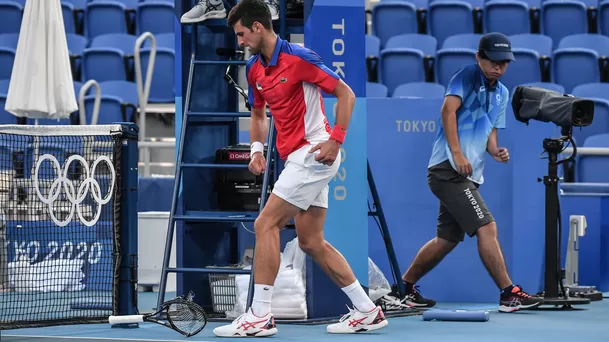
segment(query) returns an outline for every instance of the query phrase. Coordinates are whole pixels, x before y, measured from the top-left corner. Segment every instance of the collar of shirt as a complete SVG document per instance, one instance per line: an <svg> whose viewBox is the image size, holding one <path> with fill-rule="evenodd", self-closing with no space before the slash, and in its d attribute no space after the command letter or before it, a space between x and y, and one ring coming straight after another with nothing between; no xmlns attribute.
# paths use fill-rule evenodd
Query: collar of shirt
<svg viewBox="0 0 609 342"><path fill-rule="evenodd" d="M268 66L274 66L278 63L277 62L282 46L284 42L278 35L277 38L274 50L269 64L265 66L264 58L261 53L259 60L262 66L265 68Z"/></svg>

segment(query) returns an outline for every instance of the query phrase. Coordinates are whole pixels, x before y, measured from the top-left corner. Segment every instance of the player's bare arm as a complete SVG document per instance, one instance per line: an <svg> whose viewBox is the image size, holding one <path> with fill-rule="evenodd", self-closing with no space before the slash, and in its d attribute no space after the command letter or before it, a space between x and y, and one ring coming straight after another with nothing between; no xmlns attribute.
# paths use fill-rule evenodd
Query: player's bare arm
<svg viewBox="0 0 609 342"><path fill-rule="evenodd" d="M332 165L336 159L338 155L350 122L355 102L355 95L351 88L342 80L339 80L332 94L337 97L336 112L336 119L332 134L329 140L313 147L310 151L312 153L318 150L321 152L314 158L319 162L326 165Z"/></svg>
<svg viewBox="0 0 609 342"><path fill-rule="evenodd" d="M472 175L472 169L471 165L462 152L458 136L457 127L457 111L462 102L461 98L457 96L446 96L441 111L442 123L448 145L452 154L458 172L465 177Z"/></svg>
<svg viewBox="0 0 609 342"><path fill-rule="evenodd" d="M266 114L265 107L261 108L252 108L250 124L250 141L253 142L251 147L253 151L249 165L249 171L256 175L259 175L265 171L266 167L266 161L263 154L264 148L261 142L265 142L268 135L268 122Z"/></svg>
<svg viewBox="0 0 609 342"><path fill-rule="evenodd" d="M487 144L487 151L496 161L501 162L507 162L509 159L509 154L507 148L498 147L497 129L494 127L489 136Z"/></svg>

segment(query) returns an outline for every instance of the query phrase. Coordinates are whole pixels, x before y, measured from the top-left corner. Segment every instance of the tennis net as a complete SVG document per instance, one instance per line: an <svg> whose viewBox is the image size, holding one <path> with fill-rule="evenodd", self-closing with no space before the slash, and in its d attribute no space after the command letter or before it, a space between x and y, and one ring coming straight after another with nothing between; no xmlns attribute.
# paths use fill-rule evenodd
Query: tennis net
<svg viewBox="0 0 609 342"><path fill-rule="evenodd" d="M0 125L0 330L64 324L107 322L108 316L117 314L120 254L119 244L121 207L121 161L123 134L121 125L80 126L42 126Z"/></svg>

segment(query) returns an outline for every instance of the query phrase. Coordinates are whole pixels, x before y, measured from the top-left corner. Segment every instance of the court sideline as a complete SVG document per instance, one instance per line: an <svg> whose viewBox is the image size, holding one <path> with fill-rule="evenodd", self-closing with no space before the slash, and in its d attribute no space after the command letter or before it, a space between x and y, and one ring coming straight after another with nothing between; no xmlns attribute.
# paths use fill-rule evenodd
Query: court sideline
<svg viewBox="0 0 609 342"><path fill-rule="evenodd" d="M513 314L492 313L489 321L485 323L451 322L423 322L421 316L391 318L389 327L378 332L356 335L330 335L325 332L325 325L308 326L292 325L279 325L279 333L274 339L293 341L309 340L318 341L350 341L354 339L369 342L378 342L390 340L424 341L452 341L456 342L489 341L504 342L517 340L528 341L571 341L575 338L589 342L606 341L609 334L609 293L605 293L605 300L581 306L572 311L555 311L547 310L525 311ZM205 342L212 341L240 341L244 339L219 339L213 336L212 329L221 323L209 323L203 331L194 337L186 338L171 330L155 324L145 323L138 329L113 329L107 324L85 325L68 325L53 327L2 331L1 340L27 342L108 341L112 342L129 341L167 342L180 341ZM449 309L490 310L496 309L496 304L476 304L440 303L437 308ZM140 304L148 307L153 297L150 293Z"/></svg>

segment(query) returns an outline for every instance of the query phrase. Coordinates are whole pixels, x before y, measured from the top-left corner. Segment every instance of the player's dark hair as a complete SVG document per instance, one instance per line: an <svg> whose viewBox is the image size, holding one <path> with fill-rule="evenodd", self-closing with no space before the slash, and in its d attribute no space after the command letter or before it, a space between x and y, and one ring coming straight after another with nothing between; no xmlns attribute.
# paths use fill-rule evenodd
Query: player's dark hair
<svg viewBox="0 0 609 342"><path fill-rule="evenodd" d="M229 27L233 27L237 22L241 21L241 25L251 30L254 22L258 22L263 25L266 29L272 29L272 23L271 14L267 4L262 0L241 0L231 9L228 15L227 22Z"/></svg>

